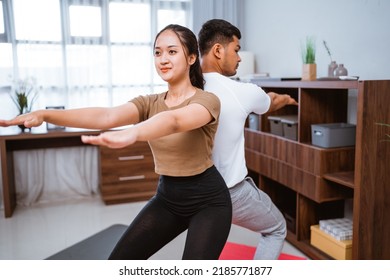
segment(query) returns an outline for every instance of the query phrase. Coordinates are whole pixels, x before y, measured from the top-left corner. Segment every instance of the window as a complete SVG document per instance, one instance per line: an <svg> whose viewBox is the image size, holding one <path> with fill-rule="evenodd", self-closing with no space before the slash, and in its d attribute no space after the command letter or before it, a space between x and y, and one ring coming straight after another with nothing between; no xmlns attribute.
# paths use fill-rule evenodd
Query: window
<svg viewBox="0 0 390 280"><path fill-rule="evenodd" d="M148 3L116 2L111 2L109 8L111 49L112 57L111 71L113 84L119 86L113 89L117 95L121 92L126 85L144 86L152 83L152 51L151 47L152 41L152 32L151 7Z"/></svg>
<svg viewBox="0 0 390 280"><path fill-rule="evenodd" d="M130 42L137 43L149 43L151 39L151 6L146 3L133 3L111 2L109 7L110 27L110 39L112 43ZM143 19L141 23L139 19Z"/></svg>
<svg viewBox="0 0 390 280"><path fill-rule="evenodd" d="M27 0L0 0L0 82L3 86L10 75L16 78L34 77L41 87L38 101L35 107L40 108L63 105L67 108L90 106L113 106L129 100L135 96L163 90L165 85L154 72L152 45L156 32L169 23L176 23L190 27L191 0ZM10 109L9 116L14 116L14 112ZM6 41L7 30L11 31ZM7 17L7 10L12 15ZM7 98L0 94L0 99Z"/></svg>
<svg viewBox="0 0 390 280"><path fill-rule="evenodd" d="M93 6L71 5L69 7L70 35L76 37L101 37L102 35L101 9L101 7Z"/></svg>
<svg viewBox="0 0 390 280"><path fill-rule="evenodd" d="M59 42L61 39L61 22L59 0L13 0L13 6L15 26L15 36L16 40L37 41L55 41Z"/></svg>
<svg viewBox="0 0 390 280"><path fill-rule="evenodd" d="M0 35L3 35L5 33L4 20L3 4L2 0L1 2L0 0Z"/></svg>
<svg viewBox="0 0 390 280"><path fill-rule="evenodd" d="M160 9L157 16L159 20L158 21L158 28L156 29L160 30L162 29L169 24L175 23L178 24L185 25L186 19L185 21L186 14L184 10L176 10L164 9Z"/></svg>

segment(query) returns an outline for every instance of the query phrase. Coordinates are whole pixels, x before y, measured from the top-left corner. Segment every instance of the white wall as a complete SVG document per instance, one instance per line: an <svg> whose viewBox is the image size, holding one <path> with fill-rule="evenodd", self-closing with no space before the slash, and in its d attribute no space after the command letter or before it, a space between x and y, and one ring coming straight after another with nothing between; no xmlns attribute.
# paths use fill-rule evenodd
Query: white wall
<svg viewBox="0 0 390 280"><path fill-rule="evenodd" d="M256 61L256 72L269 72L272 77L300 77L302 63L300 49L301 43L309 34L316 37L317 48L316 57L318 77L327 76L327 66L330 60L324 47L322 41L326 40L330 48L334 60L345 65L349 72L348 74L358 76L362 79L390 79L390 0L242 0L245 6L244 11L245 16L241 42L245 50L254 52Z"/></svg>

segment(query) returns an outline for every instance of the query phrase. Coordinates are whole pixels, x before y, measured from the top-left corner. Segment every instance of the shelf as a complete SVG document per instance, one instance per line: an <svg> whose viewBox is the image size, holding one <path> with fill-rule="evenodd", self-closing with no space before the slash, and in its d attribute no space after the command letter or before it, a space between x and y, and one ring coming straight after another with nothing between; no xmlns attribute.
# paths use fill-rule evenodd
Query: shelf
<svg viewBox="0 0 390 280"><path fill-rule="evenodd" d="M341 172L326 174L323 175L323 178L330 181L334 182L347 187L354 189L355 186L354 181L354 171L348 171L344 172Z"/></svg>
<svg viewBox="0 0 390 280"><path fill-rule="evenodd" d="M389 133L389 128L375 125L379 120L383 123L390 123L389 105L390 80L353 81L279 81L266 80L255 83L268 92L272 91L291 95L299 104L298 108L287 105L277 111L259 115L259 131L245 129L245 154L248 169L257 174L259 187L267 193L282 212L291 216L287 237L288 241L313 259L333 259L310 244L310 226L316 224L322 219L340 218L345 216L345 202L353 197L353 242L352 259L390 259L390 221L388 186L390 175L388 168L388 160L390 156L390 145L382 141ZM312 141L311 125L315 124L348 122L349 91L356 90L356 123L355 146L332 148L324 148L311 145ZM270 133L271 127L268 116L298 114L297 142Z"/></svg>
<svg viewBox="0 0 390 280"><path fill-rule="evenodd" d="M254 83L263 88L299 88L306 89L304 88L311 89L309 88L316 89L357 89L359 81L281 81L267 81L265 80L256 82Z"/></svg>

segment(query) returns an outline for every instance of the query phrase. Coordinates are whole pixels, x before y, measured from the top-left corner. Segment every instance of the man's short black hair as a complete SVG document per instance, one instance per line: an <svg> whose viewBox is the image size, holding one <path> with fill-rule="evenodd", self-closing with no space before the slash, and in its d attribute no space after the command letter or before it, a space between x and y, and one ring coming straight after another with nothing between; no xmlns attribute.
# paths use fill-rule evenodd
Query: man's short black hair
<svg viewBox="0 0 390 280"><path fill-rule="evenodd" d="M204 23L198 35L198 40L199 48L201 56L208 53L214 44L218 43L224 45L225 45L233 41L233 36L235 36L239 39L241 39L241 33L238 28L227 21L222 19L213 19Z"/></svg>

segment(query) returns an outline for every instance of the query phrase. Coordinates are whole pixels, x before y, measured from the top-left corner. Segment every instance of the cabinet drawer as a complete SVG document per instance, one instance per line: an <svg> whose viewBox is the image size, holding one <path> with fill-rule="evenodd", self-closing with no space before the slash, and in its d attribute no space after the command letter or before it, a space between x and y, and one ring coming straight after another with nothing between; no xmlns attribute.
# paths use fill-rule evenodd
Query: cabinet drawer
<svg viewBox="0 0 390 280"><path fill-rule="evenodd" d="M116 172L102 172L101 179L102 186L103 185L112 183L129 182L138 182L144 180L157 180L158 176L150 167L149 170L145 169L146 170L136 170L138 171L132 170L127 168L126 170L116 170Z"/></svg>
<svg viewBox="0 0 390 280"><path fill-rule="evenodd" d="M102 163L111 162L128 162L137 161L145 159L153 159L153 157L148 143L144 142L137 142L132 145L119 149L112 149L105 147L100 147L100 155Z"/></svg>
<svg viewBox="0 0 390 280"><path fill-rule="evenodd" d="M111 149L104 147L100 147L100 190L103 201L108 204L120 203L134 201L146 200L153 196L156 190L159 175L154 172L154 163L152 154L148 143L144 142L138 142L133 145L120 149Z"/></svg>
<svg viewBox="0 0 390 280"><path fill-rule="evenodd" d="M152 159L142 159L144 160L121 161L109 161L101 162L101 172L102 178L108 176L108 177L113 176L124 176L139 175L147 173L154 173L154 164Z"/></svg>
<svg viewBox="0 0 390 280"><path fill-rule="evenodd" d="M107 204L113 204L129 202L148 200L155 194L157 186L157 178L155 179L144 179L137 181L138 180L133 181L119 182L101 185L100 191L103 201Z"/></svg>
<svg viewBox="0 0 390 280"><path fill-rule="evenodd" d="M155 179L159 176L154 173L154 166L153 157L147 143L138 142L133 145L120 149L111 149L102 147L100 151L101 160L100 158L101 181L103 185L109 183L114 183L126 181L139 181L145 179Z"/></svg>
<svg viewBox="0 0 390 280"><path fill-rule="evenodd" d="M155 192L157 188L157 179L142 179L144 180L135 181L131 181L119 182L102 185L100 189L102 195L107 195L115 194L132 193L148 191Z"/></svg>
<svg viewBox="0 0 390 280"><path fill-rule="evenodd" d="M110 169L113 166L119 166L117 167L124 166L136 166L140 164L147 164L150 166L154 166L153 158L149 155L138 155L136 156L117 156L116 158L110 159L102 159L101 162L101 167Z"/></svg>

